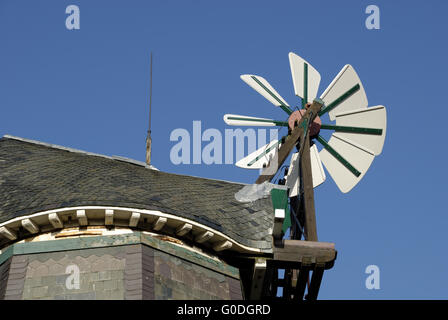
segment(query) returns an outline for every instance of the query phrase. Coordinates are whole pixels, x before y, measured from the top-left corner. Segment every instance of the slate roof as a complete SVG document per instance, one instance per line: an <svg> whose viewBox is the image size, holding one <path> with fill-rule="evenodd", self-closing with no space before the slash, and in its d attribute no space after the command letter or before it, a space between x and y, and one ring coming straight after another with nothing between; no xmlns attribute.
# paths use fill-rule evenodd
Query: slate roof
<svg viewBox="0 0 448 320"><path fill-rule="evenodd" d="M271 234L273 223L273 211L270 197L247 203L239 203L234 196L245 184L234 183L168 173L150 169L136 164L120 161L106 156L96 155L8 136L4 136L0 141L0 223L25 215L65 207L88 206L113 206L152 210L157 210L192 220L218 230L240 243L250 247L271 250Z"/></svg>

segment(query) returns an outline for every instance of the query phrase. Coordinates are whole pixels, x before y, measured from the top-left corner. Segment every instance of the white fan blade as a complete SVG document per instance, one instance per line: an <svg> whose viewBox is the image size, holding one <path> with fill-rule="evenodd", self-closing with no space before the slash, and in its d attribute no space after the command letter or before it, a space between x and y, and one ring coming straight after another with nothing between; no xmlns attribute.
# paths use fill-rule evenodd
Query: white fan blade
<svg viewBox="0 0 448 320"><path fill-rule="evenodd" d="M313 181L313 188L317 187L318 186L323 183L326 179L326 177L322 164L319 154L319 152L316 145L314 144L310 149L311 161L311 165Z"/></svg>
<svg viewBox="0 0 448 320"><path fill-rule="evenodd" d="M299 175L300 166L299 163L299 156L298 158L299 153L293 153L291 157L291 160L287 175L285 179L286 179L286 181L285 185L288 187L289 191L289 197L293 197L298 195L299 191L300 182Z"/></svg>
<svg viewBox="0 0 448 320"><path fill-rule="evenodd" d="M282 107L286 111L285 109L289 110L289 115L291 112L289 106L286 102L278 93L263 77L252 75L245 74L240 76L242 80L259 93L269 101L276 106Z"/></svg>
<svg viewBox="0 0 448 320"><path fill-rule="evenodd" d="M334 133L327 144L332 148L351 165L361 173L357 176L351 171L339 160L334 156L325 148L320 151L320 159L341 191L345 193L349 192L364 176L371 164L375 156L373 152L348 139L341 137L339 133Z"/></svg>
<svg viewBox="0 0 448 320"><path fill-rule="evenodd" d="M267 127L274 126L288 126L288 122L275 120L264 118L262 118L246 116L230 114L225 114L224 117L224 121L227 125L238 126L263 126Z"/></svg>
<svg viewBox="0 0 448 320"><path fill-rule="evenodd" d="M363 86L354 68L350 65L345 65L339 73L320 97L325 102L325 107L319 115L329 112L329 116L331 120L335 120L335 115L342 112L347 112L356 109L367 108L368 102Z"/></svg>
<svg viewBox="0 0 448 320"><path fill-rule="evenodd" d="M316 98L321 78L319 72L310 64L302 58L294 53L290 51L289 57L291 72L295 93L295 94L303 99L306 97L306 102L312 102ZM308 81L305 84L305 79Z"/></svg>
<svg viewBox="0 0 448 320"><path fill-rule="evenodd" d="M375 156L381 154L385 140L387 119L385 106L375 106L365 109L358 109L347 112L336 114L336 125L367 128L371 128L382 129L382 134L380 135L343 132L338 132L339 136L345 139L348 139L374 152Z"/></svg>
<svg viewBox="0 0 448 320"><path fill-rule="evenodd" d="M286 186L290 189L289 193L289 197L293 197L298 195L300 187L299 172L299 160L298 153L294 153L291 158L291 161L287 176L286 177ZM314 189L325 181L326 177L319 155L316 145L312 145L310 149L312 178L313 184Z"/></svg>
<svg viewBox="0 0 448 320"><path fill-rule="evenodd" d="M262 169L263 167L268 165L270 159L273 159L281 143L282 142L278 140L274 140L269 143L258 149L247 156L239 160L235 165L241 168L250 169Z"/></svg>

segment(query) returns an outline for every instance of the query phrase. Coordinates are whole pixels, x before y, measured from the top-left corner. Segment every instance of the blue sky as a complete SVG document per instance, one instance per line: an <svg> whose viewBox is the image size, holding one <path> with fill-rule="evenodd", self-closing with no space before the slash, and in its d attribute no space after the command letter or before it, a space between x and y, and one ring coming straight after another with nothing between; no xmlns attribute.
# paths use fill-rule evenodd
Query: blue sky
<svg viewBox="0 0 448 320"><path fill-rule="evenodd" d="M108 155L118 155L144 161L149 97L149 51L154 52L153 87L153 164L162 171L249 183L255 182L258 172L245 170L229 165L173 165L170 160L170 151L174 144L168 137L175 128L184 128L191 132L193 120L201 120L203 129L215 128L223 132L227 127L221 119L225 112L282 119L285 115L239 79L239 74L252 73L264 76L291 105L301 103L294 95L287 55L291 50L309 61L322 75L320 94L346 63L353 65L362 80L371 106L383 104L387 107L388 127L383 153L375 159L364 179L349 194L342 194L328 175L326 182L315 190L317 222L319 240L335 242L338 253L335 268L325 273L320 293L320 299L440 299L448 297L448 257L445 244L448 219L445 207L447 174L444 124L448 115L445 100L448 49L446 18L448 7L447 1L388 1L382 0L304 1L51 1L0 0L0 135L9 134ZM380 268L380 290L366 290L364 269L372 263ZM67 30L65 9L70 3L80 7L80 30ZM373 3L380 8L380 30L367 30L365 8Z"/></svg>

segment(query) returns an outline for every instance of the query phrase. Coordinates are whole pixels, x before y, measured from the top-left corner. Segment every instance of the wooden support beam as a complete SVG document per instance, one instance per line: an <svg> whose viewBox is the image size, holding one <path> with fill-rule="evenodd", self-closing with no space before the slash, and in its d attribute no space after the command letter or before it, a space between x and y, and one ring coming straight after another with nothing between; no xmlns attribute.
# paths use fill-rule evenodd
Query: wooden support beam
<svg viewBox="0 0 448 320"><path fill-rule="evenodd" d="M167 218L163 217L158 217L154 223L153 226L153 230L158 231L162 229L166 223L167 222Z"/></svg>
<svg viewBox="0 0 448 320"><path fill-rule="evenodd" d="M265 284L264 282L262 297L265 298L272 298L276 297L277 293L277 289L279 285L278 273L278 269L277 268L269 267L269 263L268 265L265 274Z"/></svg>
<svg viewBox="0 0 448 320"><path fill-rule="evenodd" d="M316 266L313 272L310 285L307 296L307 300L316 300L318 296L318 294L320 287L324 271L324 266L320 265L321 266Z"/></svg>
<svg viewBox="0 0 448 320"><path fill-rule="evenodd" d="M295 288L297 284L298 274L298 270L294 269L292 274L291 281L291 286Z"/></svg>
<svg viewBox="0 0 448 320"><path fill-rule="evenodd" d="M135 227L137 226L141 216L141 214L137 212L132 212L131 216L129 220L129 226L131 227Z"/></svg>
<svg viewBox="0 0 448 320"><path fill-rule="evenodd" d="M213 237L214 235L214 233L210 231L205 231L203 232L202 232L195 237L195 241L198 243L203 243L207 241Z"/></svg>
<svg viewBox="0 0 448 320"><path fill-rule="evenodd" d="M60 229L63 228L63 223L61 219L60 218L57 213L51 213L48 215L48 219L51 224L54 228Z"/></svg>
<svg viewBox="0 0 448 320"><path fill-rule="evenodd" d="M293 293L294 297L294 300L303 300L304 295L309 275L310 267L305 265L299 270L297 281L297 284Z"/></svg>
<svg viewBox="0 0 448 320"><path fill-rule="evenodd" d="M250 299L253 300L260 300L262 296L264 280L265 278L267 264L266 259L260 258L256 258L256 259L254 263L254 268L251 285L250 295Z"/></svg>
<svg viewBox="0 0 448 320"><path fill-rule="evenodd" d="M221 251L229 249L232 247L232 243L230 241L226 240L216 243L213 247L213 249L218 252Z"/></svg>
<svg viewBox="0 0 448 320"><path fill-rule="evenodd" d="M271 181L288 156L291 151L295 146L298 140L303 133L303 127L296 127L291 133L290 135L286 137L285 142L283 143L278 151L278 157L273 157L274 161L278 161L276 166L277 170L272 174L272 166L276 164L268 163L267 168L269 168L269 174L262 173L257 179L255 183L260 184L266 181Z"/></svg>
<svg viewBox="0 0 448 320"><path fill-rule="evenodd" d="M291 151L296 145L299 139L303 136L304 132L304 121L309 118L309 123L312 123L314 119L320 111L322 107L322 101L316 99L306 111L297 126L291 132L286 138L284 143L283 143L278 151L278 157L273 157L277 162L277 172L271 172L272 170L267 174L262 173L258 178L255 183L260 184L266 181L271 181L288 156ZM272 164L270 163L266 166L271 169Z"/></svg>
<svg viewBox="0 0 448 320"><path fill-rule="evenodd" d="M282 240L280 246L274 246L274 260L278 261L282 261L301 262L305 263L309 262L312 263L327 263L332 261L336 259L336 251L333 243L321 242L306 241L300 240Z"/></svg>
<svg viewBox="0 0 448 320"><path fill-rule="evenodd" d="M113 225L114 215L114 211L115 210L107 209L105 211L105 224L106 226L110 226Z"/></svg>
<svg viewBox="0 0 448 320"><path fill-rule="evenodd" d="M76 217L80 226L84 226L88 225L88 220L86 215L85 210L77 210L76 213Z"/></svg>
<svg viewBox="0 0 448 320"><path fill-rule="evenodd" d="M5 226L1 226L3 227L0 227L0 235L2 235L4 237L9 239L10 240L16 240L17 238L17 234L11 229Z"/></svg>
<svg viewBox="0 0 448 320"><path fill-rule="evenodd" d="M21 223L24 228L29 232L33 234L35 234L39 232L39 227L31 220L27 218L22 220L21 219Z"/></svg>
<svg viewBox="0 0 448 320"><path fill-rule="evenodd" d="M292 300L293 291L292 284L292 274L293 270L291 269L285 269L284 276L284 284L285 282L283 289L283 298L286 300Z"/></svg>
<svg viewBox="0 0 448 320"><path fill-rule="evenodd" d="M188 223L183 223L183 224L179 226L176 230L176 235L179 236L183 236L192 230L192 225Z"/></svg>
<svg viewBox="0 0 448 320"><path fill-rule="evenodd" d="M306 138L302 137L301 148L303 152L300 162L301 166L301 173L304 193L303 196L302 201L304 201L305 225L304 227L305 239L309 241L318 241L317 233L315 212L314 197L314 191L313 186L311 166L310 149L310 138L308 134Z"/></svg>

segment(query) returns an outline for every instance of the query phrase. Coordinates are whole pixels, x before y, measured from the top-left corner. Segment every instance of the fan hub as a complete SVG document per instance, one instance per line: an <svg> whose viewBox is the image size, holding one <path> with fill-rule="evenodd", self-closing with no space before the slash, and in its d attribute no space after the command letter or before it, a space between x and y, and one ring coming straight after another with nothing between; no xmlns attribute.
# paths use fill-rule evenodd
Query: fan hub
<svg viewBox="0 0 448 320"><path fill-rule="evenodd" d="M288 122L289 127L292 131L294 128L296 123L299 123L306 111L306 109L302 109L294 111L290 116L289 115ZM320 131L322 123L320 118L318 117L320 116L316 116L310 127L310 136L312 137L318 135Z"/></svg>

